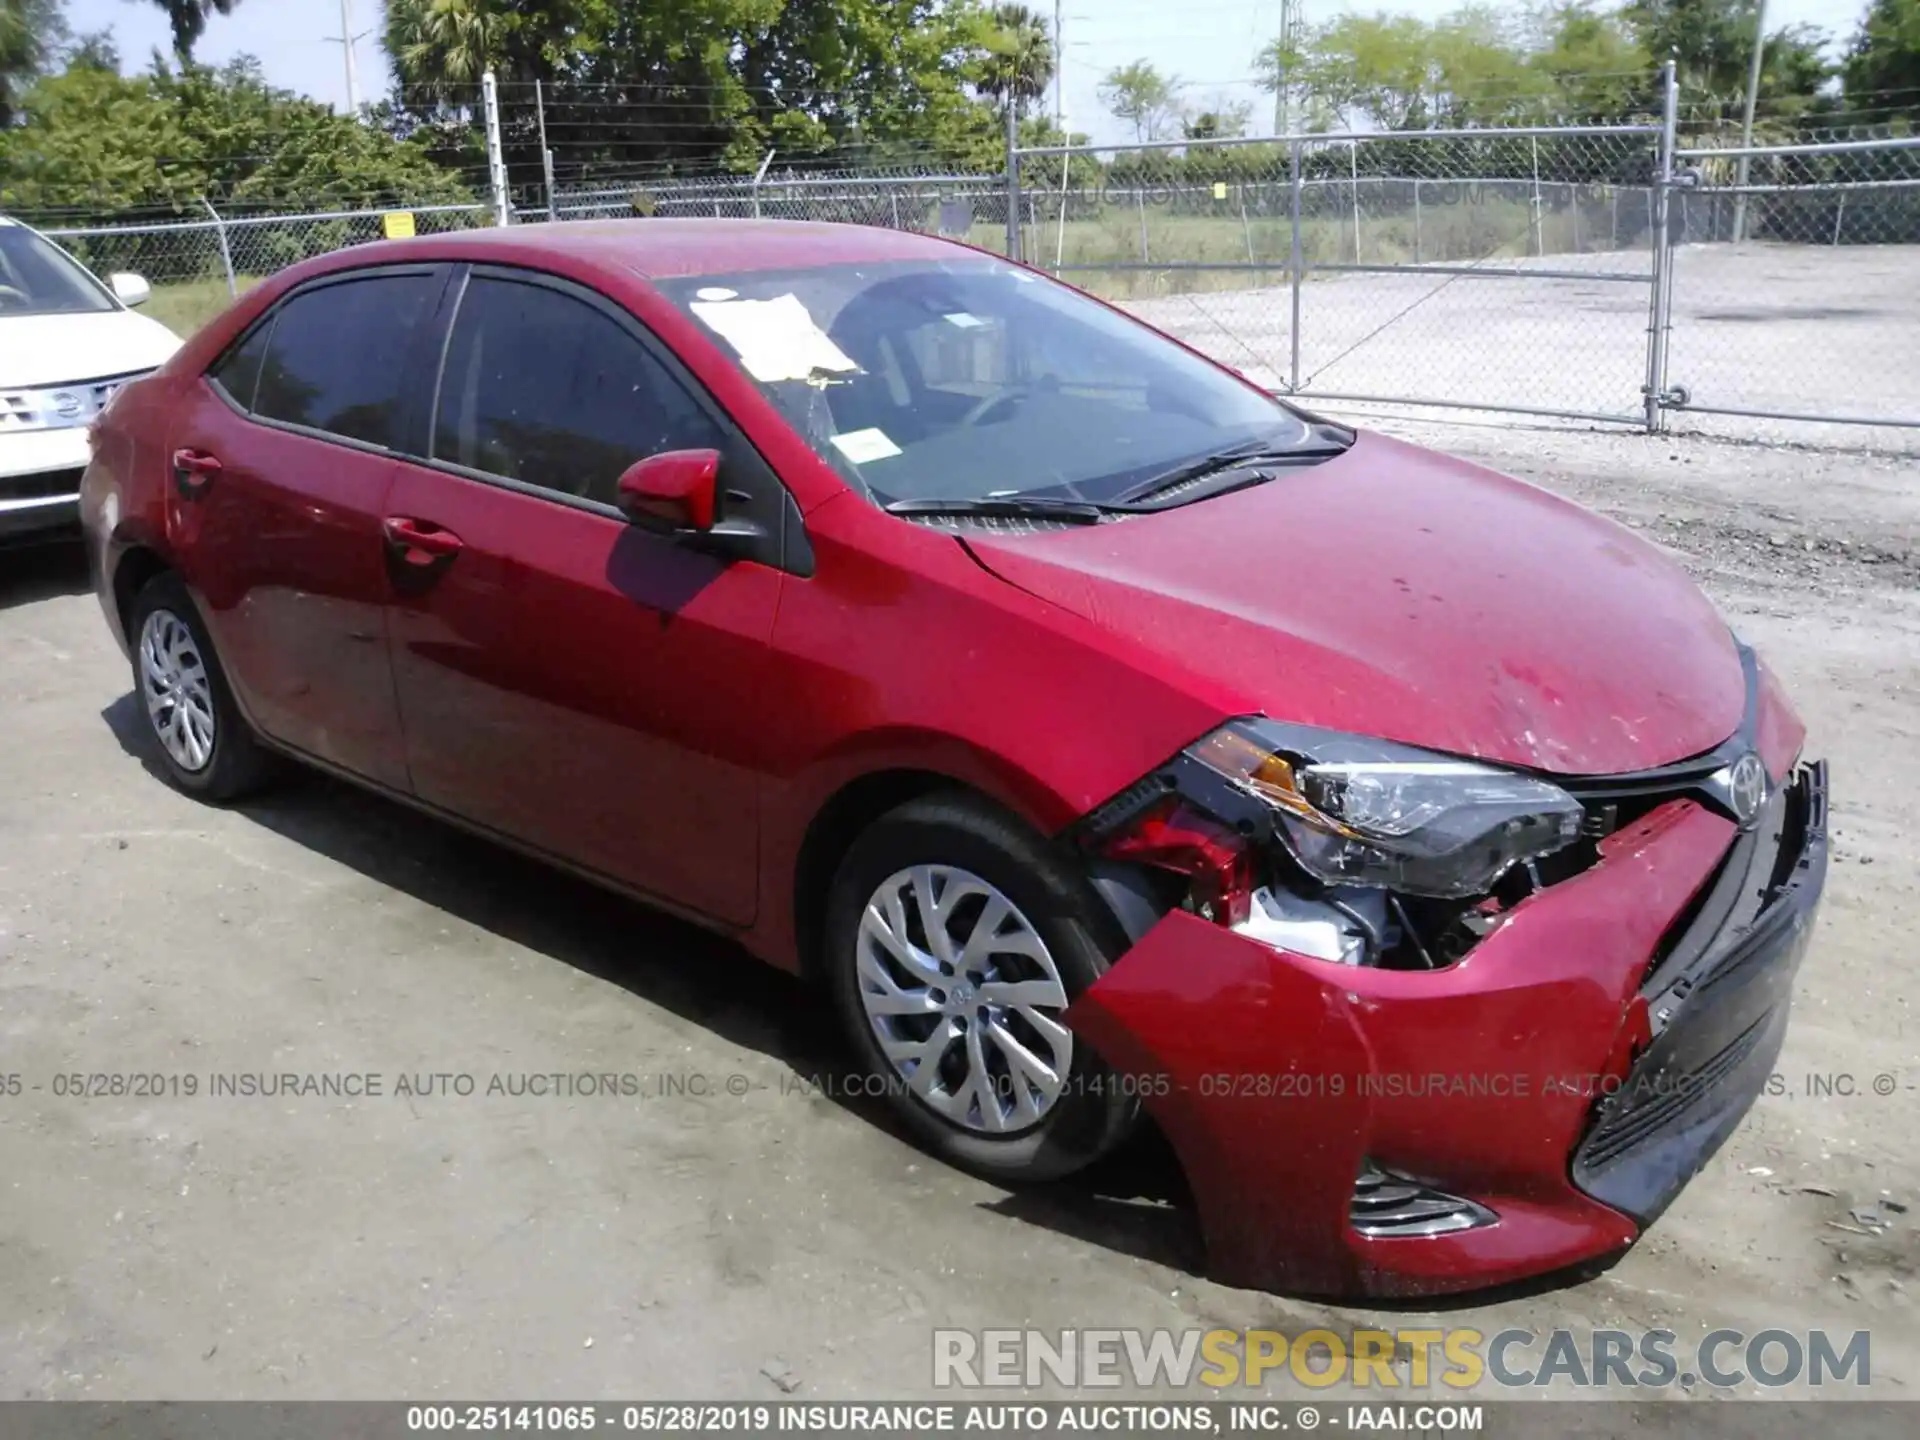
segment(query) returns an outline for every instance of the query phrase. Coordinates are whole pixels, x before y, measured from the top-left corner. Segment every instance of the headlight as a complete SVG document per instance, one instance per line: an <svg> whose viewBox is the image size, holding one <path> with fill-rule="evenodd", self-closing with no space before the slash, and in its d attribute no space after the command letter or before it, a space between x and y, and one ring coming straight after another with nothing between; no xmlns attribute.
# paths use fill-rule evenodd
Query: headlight
<svg viewBox="0 0 1920 1440"><path fill-rule="evenodd" d="M1544 780L1391 742L1252 717L1231 722L1188 749L1186 754L1276 810L1281 835L1303 870L1326 883L1382 887L1413 894L1457 899L1485 894L1510 866L1558 851L1578 837L1582 808L1572 796Z"/></svg>

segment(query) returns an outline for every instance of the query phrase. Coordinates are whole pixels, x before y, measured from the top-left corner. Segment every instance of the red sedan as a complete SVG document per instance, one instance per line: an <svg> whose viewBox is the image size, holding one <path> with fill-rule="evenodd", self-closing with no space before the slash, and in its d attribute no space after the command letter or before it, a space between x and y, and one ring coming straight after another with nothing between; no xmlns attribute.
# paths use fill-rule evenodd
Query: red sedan
<svg viewBox="0 0 1920 1440"><path fill-rule="evenodd" d="M1412 1294L1474 1288L1611 1256L1630 1244L1741 1120L1776 1056L1826 866L1826 780L1775 681L1678 568L1624 529L1520 482L1305 414L1106 304L1001 259L920 235L838 226L656 220L507 229L363 246L297 265L252 292L99 420L81 498L98 591L168 776L209 801L238 798L292 756L729 933L757 955L829 986L857 1052L928 1149L996 1180L1046 1180L1088 1165L1150 1114L1183 1163L1218 1277L1290 1292Z"/></svg>

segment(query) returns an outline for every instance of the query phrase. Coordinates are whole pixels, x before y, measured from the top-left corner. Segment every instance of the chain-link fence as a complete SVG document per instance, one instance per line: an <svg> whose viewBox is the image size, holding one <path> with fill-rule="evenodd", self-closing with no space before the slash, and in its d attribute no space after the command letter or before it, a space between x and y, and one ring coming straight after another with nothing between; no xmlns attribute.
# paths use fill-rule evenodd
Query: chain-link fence
<svg viewBox="0 0 1920 1440"><path fill-rule="evenodd" d="M1127 308L1278 391L1322 401L1460 407L1643 425L1731 428L1739 434L1845 440L1863 432L1808 429L1806 422L1870 426L1897 445L1920 446L1920 136L1862 136L1803 144L1679 143L1677 90L1669 73L1661 123L1290 136L1093 147L1012 148L992 173L958 173L931 165L826 170L762 165L759 173L596 180L513 192L500 165L486 204L297 215L215 215L163 223L66 225L48 231L97 271L136 270L154 283L153 314L186 333L259 278L306 257L388 235L530 221L687 216L837 221L944 235L1020 257Z"/></svg>
<svg viewBox="0 0 1920 1440"><path fill-rule="evenodd" d="M536 211L533 218L566 220L653 216L814 220L869 225L943 235L999 248L1006 233L1006 183L1004 174L961 174L897 169L865 171L644 180L618 186L578 186L556 190L550 211Z"/></svg>
<svg viewBox="0 0 1920 1440"><path fill-rule="evenodd" d="M1015 152L1023 258L1121 304L1278 390L1305 396L1532 411L1632 422L1641 421L1658 126L1344 135L1139 145L1110 149L1055 147Z"/></svg>
<svg viewBox="0 0 1920 1440"><path fill-rule="evenodd" d="M1881 136L1787 145L1680 146L1675 151L1673 298L1665 403L1684 423L1747 435L1829 438L1804 426L1755 423L1781 421L1920 429L1920 146L1920 136ZM1703 416L1739 417L1739 424L1700 421Z"/></svg>
<svg viewBox="0 0 1920 1440"><path fill-rule="evenodd" d="M295 215L223 216L209 209L207 220L49 228L45 232L99 275L122 271L139 273L154 287L151 313L183 334L195 328L260 279L308 257L383 238L388 232L428 234L492 224L492 212L485 206L425 206L416 208Z"/></svg>

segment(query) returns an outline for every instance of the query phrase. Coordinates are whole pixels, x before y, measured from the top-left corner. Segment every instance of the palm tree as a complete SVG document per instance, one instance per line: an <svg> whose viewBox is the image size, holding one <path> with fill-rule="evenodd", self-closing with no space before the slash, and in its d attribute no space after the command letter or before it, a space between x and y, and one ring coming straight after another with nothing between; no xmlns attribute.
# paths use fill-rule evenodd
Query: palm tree
<svg viewBox="0 0 1920 1440"><path fill-rule="evenodd" d="M204 33L210 16L216 13L223 16L230 14L238 0L154 0L155 4L167 13L173 36L175 56L184 64L191 61L193 48Z"/></svg>
<svg viewBox="0 0 1920 1440"><path fill-rule="evenodd" d="M977 89L999 100L1003 107L1011 103L1016 116L1024 116L1030 103L1043 97L1056 69L1053 39L1047 22L1027 5L1014 3L995 3L987 13L986 55Z"/></svg>
<svg viewBox="0 0 1920 1440"><path fill-rule="evenodd" d="M470 85L480 80L489 65L490 49L497 41L502 21L492 0L387 0L385 43L401 86L437 90L444 86Z"/></svg>

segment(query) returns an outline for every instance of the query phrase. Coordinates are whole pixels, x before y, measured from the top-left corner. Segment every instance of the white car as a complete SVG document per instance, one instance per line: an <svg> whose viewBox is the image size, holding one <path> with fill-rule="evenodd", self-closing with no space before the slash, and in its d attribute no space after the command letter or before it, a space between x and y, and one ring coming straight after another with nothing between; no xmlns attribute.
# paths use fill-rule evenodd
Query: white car
<svg viewBox="0 0 1920 1440"><path fill-rule="evenodd" d="M180 339L162 324L130 311L150 298L150 285L138 275L115 273L105 285L58 246L28 227L0 215L0 543L77 526L79 482L89 459L87 428L117 388L158 368L180 346Z"/></svg>

